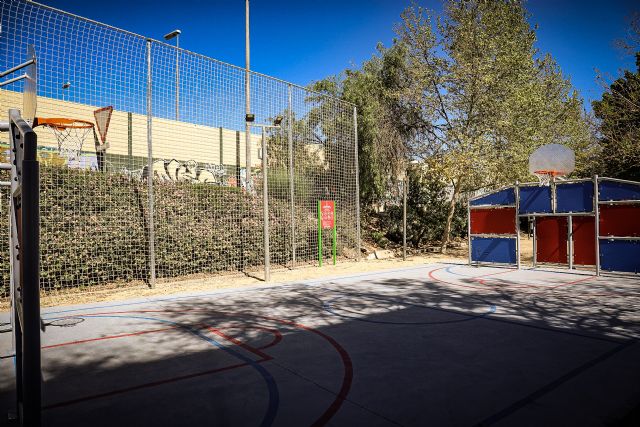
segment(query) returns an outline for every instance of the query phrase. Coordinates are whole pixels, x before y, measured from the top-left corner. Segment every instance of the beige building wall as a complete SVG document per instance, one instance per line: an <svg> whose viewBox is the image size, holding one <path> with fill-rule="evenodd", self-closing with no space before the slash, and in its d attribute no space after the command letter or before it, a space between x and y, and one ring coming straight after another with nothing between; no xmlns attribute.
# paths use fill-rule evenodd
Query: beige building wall
<svg viewBox="0 0 640 427"><path fill-rule="evenodd" d="M245 146L245 132L200 125L154 117L152 123L152 143L154 159L175 159L181 161L194 160L201 163L236 165L238 144L240 151L240 166L244 167L246 163ZM49 98L39 96L37 116L46 118L59 117L79 119L95 123L93 112L100 107ZM108 154L128 156L129 152L129 120L127 112L114 110L111 119L107 135L109 145ZM133 157L147 158L147 115L131 114L131 153ZM7 113L9 108L22 108L22 93L8 90L0 90L0 111ZM41 126L36 128L39 146L57 150L57 141L50 130ZM251 134L252 167L259 167L262 161L258 156L261 143L260 134ZM88 153L95 153L93 135L89 134L83 144L82 151ZM0 142L8 144L8 134L0 134ZM220 149L222 143L222 158Z"/></svg>

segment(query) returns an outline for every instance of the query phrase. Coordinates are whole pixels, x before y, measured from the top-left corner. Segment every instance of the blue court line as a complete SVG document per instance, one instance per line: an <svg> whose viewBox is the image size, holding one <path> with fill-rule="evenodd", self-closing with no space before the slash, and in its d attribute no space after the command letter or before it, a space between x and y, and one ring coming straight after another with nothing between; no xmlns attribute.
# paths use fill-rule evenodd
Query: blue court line
<svg viewBox="0 0 640 427"><path fill-rule="evenodd" d="M450 266L445 269L445 271L451 274L457 275L465 277L475 277L475 275L468 275L452 271L452 269L456 267L457 266Z"/></svg>
<svg viewBox="0 0 640 427"><path fill-rule="evenodd" d="M75 317L82 318L120 318L140 320L146 320L170 324L179 328L187 331L246 363L255 369L263 378L267 385L269 396L268 407L260 425L264 427L271 426L275 419L279 405L279 391L274 378L266 368L252 359L230 348L203 334L197 329L169 320L143 316L123 315L100 315L82 314Z"/></svg>
<svg viewBox="0 0 640 427"><path fill-rule="evenodd" d="M377 276L402 272L419 270L434 267L443 263L437 263L401 269L387 270L374 273L369 273L357 274L349 276L334 276L326 278L299 282L287 282L274 284L267 287L263 286L257 287L253 284L251 288L236 288L225 291L218 291L206 293L164 298L153 298L143 301L106 304L72 309L53 311L47 312L42 314L43 318L48 315L67 313L125 306L130 306L163 302L167 302L219 295L238 294L255 291L262 292L271 290L274 288L281 288L307 286L314 286L320 284L324 284L330 281L334 281L365 277Z"/></svg>
<svg viewBox="0 0 640 427"><path fill-rule="evenodd" d="M438 311L459 316L465 316L465 319L447 321L427 322L402 322L380 321L354 316L350 316L339 313L331 306L334 302L347 296L354 296L361 297L364 295L350 293L349 292L323 303L323 309L331 314L336 316L369 323L403 325L432 325L464 322L487 316L496 312L498 308L494 305L489 303L489 311L476 315L471 315L466 313L462 313L446 309L407 302L400 300L395 300L377 296L369 295L364 296L372 299L376 299L387 302L401 304L421 308L428 310Z"/></svg>

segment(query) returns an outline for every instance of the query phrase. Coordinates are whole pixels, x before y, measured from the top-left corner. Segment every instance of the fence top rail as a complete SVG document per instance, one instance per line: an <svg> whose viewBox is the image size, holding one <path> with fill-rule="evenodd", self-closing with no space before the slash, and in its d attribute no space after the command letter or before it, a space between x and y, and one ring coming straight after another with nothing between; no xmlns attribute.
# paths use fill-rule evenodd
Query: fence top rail
<svg viewBox="0 0 640 427"><path fill-rule="evenodd" d="M26 0L27 3L80 20L138 38L144 41L150 41L157 44L162 45L168 48L177 50L183 53L191 55L245 72L245 68L216 59L205 55L172 45L162 41L148 37L85 17L31 0ZM334 100L348 105L352 107L357 106L353 103L337 97L321 93L295 83L289 82L285 80L252 70L248 73L288 85L325 98Z"/></svg>

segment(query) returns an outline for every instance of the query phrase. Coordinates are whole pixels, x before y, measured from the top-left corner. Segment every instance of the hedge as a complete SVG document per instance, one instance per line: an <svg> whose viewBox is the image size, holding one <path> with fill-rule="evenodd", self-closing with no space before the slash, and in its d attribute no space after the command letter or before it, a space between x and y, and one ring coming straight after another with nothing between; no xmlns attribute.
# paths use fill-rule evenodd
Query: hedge
<svg viewBox="0 0 640 427"><path fill-rule="evenodd" d="M53 166L41 166L41 286L44 290L149 280L149 217L147 183L143 181L119 174L106 173ZM154 182L156 276L160 279L241 269L263 264L262 195L252 196L238 188L186 182ZM272 263L284 263L290 259L290 209L287 201L274 198L270 200L270 245ZM303 240L316 229L315 210L296 209L297 237ZM0 273L3 281L2 296L8 296L9 272L7 244L1 244ZM297 254L299 259L316 257L317 252L308 251ZM7 231L6 208L0 219L0 225Z"/></svg>

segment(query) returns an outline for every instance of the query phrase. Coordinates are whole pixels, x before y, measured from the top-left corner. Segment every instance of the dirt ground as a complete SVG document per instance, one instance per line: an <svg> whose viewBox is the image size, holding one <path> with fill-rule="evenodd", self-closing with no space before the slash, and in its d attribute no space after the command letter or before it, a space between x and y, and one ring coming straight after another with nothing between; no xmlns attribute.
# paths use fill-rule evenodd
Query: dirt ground
<svg viewBox="0 0 640 427"><path fill-rule="evenodd" d="M78 304L109 301L117 301L135 298L169 295L186 292L198 292L219 289L265 284L262 278L262 272L258 271L254 274L248 275L240 274L227 274L213 277L184 280L160 282L152 289L142 283L112 287L76 288L62 291L44 292L41 296L41 307L48 307L71 304ZM447 254L434 253L422 254L410 254L404 262L401 257L376 260L367 260L364 256L360 262L350 261L340 261L336 266L326 263L320 268L316 266L304 266L293 269L272 269L271 276L271 282L278 283L312 279L331 276L339 276L398 268L444 261L463 262L468 258L467 245L457 248L449 249ZM0 311L7 311L9 307L9 300L5 299L0 302Z"/></svg>
<svg viewBox="0 0 640 427"><path fill-rule="evenodd" d="M159 296L187 292L196 292L227 288L235 288L245 286L265 284L261 277L263 272L259 271L255 274L226 274L213 277L165 281L157 283L154 289L142 283L137 283L125 285L88 288L76 288L62 291L44 292L41 296L41 307L49 307L61 305L125 300L133 298ZM328 263L321 268L312 265L299 267L295 269L272 269L271 282L277 283L312 279L330 276L338 276L384 270L437 262L463 262L467 260L468 254L467 245L463 243L460 247L449 249L447 254L433 253L426 253L408 254L406 262L400 257L376 260L368 260L364 257L360 262L350 261L343 261L334 266ZM530 266L533 259L533 247L532 240L525 235L521 235L521 259L523 266ZM9 309L9 299L0 300L0 311L5 311Z"/></svg>

